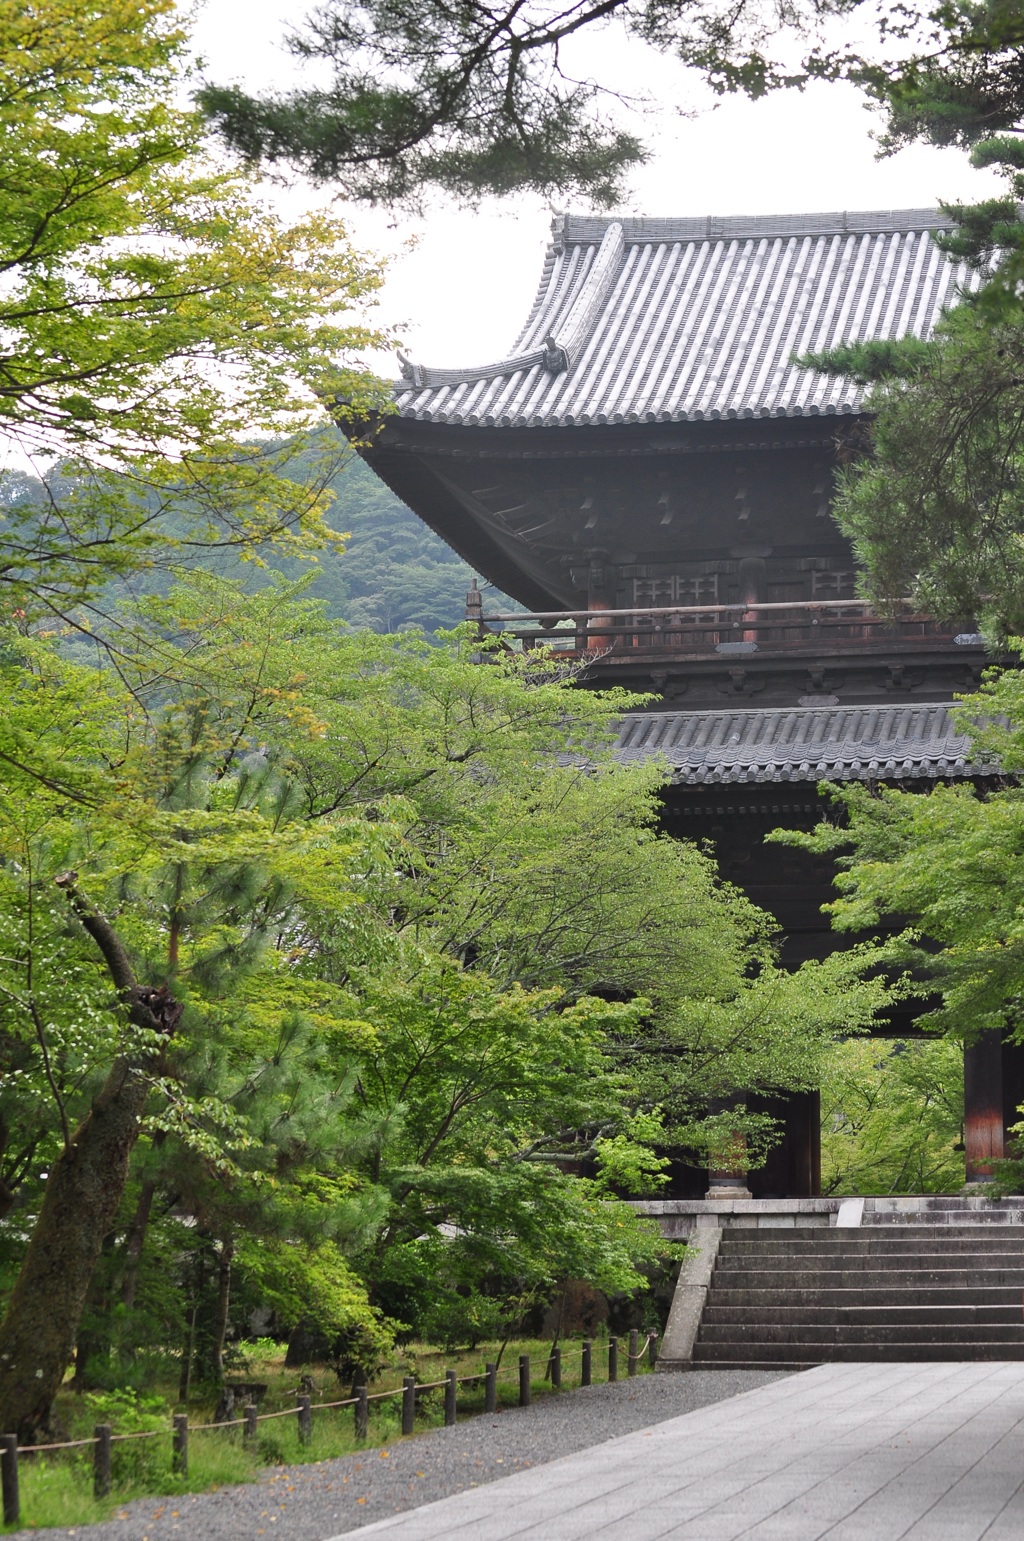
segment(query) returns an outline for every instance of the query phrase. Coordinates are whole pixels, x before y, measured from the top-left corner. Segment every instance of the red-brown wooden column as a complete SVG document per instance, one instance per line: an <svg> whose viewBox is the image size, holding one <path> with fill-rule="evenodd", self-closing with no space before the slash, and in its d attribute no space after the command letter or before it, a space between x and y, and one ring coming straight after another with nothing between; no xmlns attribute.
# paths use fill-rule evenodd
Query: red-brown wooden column
<svg viewBox="0 0 1024 1541"><path fill-rule="evenodd" d="M747 1145L745 1136L740 1130L736 1130L726 1137L718 1151L712 1152L709 1164L709 1182L708 1197L716 1199L731 1198L748 1198L752 1196L748 1185L747 1168ZM735 1099L730 1102L713 1104L713 1111L728 1111L732 1108L742 1112L744 1105L743 1099Z"/></svg>
<svg viewBox="0 0 1024 1541"><path fill-rule="evenodd" d="M1003 1157L1005 1141L1002 1064L1003 1050L1001 1034L996 1029L984 1033L973 1043L964 1046L964 1127L966 1178L968 1183L989 1181L993 1174L993 1162Z"/></svg>
<svg viewBox="0 0 1024 1541"><path fill-rule="evenodd" d="M771 548L759 548L759 554L744 555L738 562L738 578L740 597L743 603L754 606L763 601L766 590L767 568L764 555ZM741 635L743 641L757 644L759 637L756 623L758 615L756 608L743 614L744 628Z"/></svg>
<svg viewBox="0 0 1024 1541"><path fill-rule="evenodd" d="M591 554L588 572L588 611L606 611L611 607L612 599L610 592L609 575L606 564L601 554ZM612 645L615 639L612 634L603 634L594 628L599 627L601 623L599 619L589 624L586 645L588 651L603 651Z"/></svg>

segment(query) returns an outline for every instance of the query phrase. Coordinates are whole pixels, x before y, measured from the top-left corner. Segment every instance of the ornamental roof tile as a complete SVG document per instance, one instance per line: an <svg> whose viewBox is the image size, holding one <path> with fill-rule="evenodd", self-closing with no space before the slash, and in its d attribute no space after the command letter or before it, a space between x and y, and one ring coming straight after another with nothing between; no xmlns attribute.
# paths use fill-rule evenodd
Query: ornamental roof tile
<svg viewBox="0 0 1024 1541"><path fill-rule="evenodd" d="M622 761L644 761L660 756L670 764L676 784L815 782L823 780L886 780L959 778L994 771L994 765L971 760L970 740L955 727L948 704L901 704L873 706L631 713L623 719L616 749Z"/></svg>
<svg viewBox="0 0 1024 1541"><path fill-rule="evenodd" d="M568 216L556 220L534 308L510 356L485 366L437 370L403 361L404 380L396 390L402 417L473 426L546 426L855 414L861 410L862 392L848 380L834 379L794 366L793 356L857 340L925 336L973 276L941 252L931 235L950 224L937 209L744 218L614 219Z"/></svg>

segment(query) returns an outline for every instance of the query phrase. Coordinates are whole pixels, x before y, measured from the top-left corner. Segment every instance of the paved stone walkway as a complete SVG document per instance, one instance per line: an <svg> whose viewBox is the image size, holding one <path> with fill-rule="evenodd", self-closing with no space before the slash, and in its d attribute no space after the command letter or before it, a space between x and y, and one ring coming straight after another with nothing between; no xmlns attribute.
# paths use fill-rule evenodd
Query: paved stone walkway
<svg viewBox="0 0 1024 1541"><path fill-rule="evenodd" d="M513 1537L528 1541L649 1541L669 1537L687 1541L958 1541L1020 1541L1024 1534L1024 1362L831 1364L771 1383L765 1387L360 1529L357 1537L386 1536L393 1541L502 1541Z"/></svg>

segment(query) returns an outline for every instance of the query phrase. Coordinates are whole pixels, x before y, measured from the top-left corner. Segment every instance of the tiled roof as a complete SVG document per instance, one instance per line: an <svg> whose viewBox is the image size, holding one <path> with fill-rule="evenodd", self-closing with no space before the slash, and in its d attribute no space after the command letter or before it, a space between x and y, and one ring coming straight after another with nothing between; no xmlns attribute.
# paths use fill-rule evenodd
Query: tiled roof
<svg viewBox="0 0 1024 1541"><path fill-rule="evenodd" d="M617 746L619 758L629 762L661 756L671 764L674 782L689 784L796 782L956 778L993 769L981 763L971 764L969 740L956 729L947 704L901 704L874 706L632 713L623 719Z"/></svg>
<svg viewBox="0 0 1024 1541"><path fill-rule="evenodd" d="M863 395L854 384L794 367L792 356L855 340L926 335L971 275L942 254L930 234L948 224L936 209L750 218L610 219L569 216L556 220L537 299L511 356L488 365L449 370L404 363L397 398L401 416L465 425L539 426L847 414L859 412Z"/></svg>

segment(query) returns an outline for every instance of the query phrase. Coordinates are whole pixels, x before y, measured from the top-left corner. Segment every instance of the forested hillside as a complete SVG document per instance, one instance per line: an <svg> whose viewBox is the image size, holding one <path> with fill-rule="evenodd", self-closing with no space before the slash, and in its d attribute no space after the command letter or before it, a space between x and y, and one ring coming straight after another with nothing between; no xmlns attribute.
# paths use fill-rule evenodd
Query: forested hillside
<svg viewBox="0 0 1024 1541"><path fill-rule="evenodd" d="M341 552L328 544L315 553L317 578L311 594L325 602L331 619L342 619L356 629L386 634L420 627L426 634L456 626L464 617L466 592L474 575L464 561L403 504L354 452L347 452L337 430L328 427L309 434L308 445L283 462L283 475L311 487L327 484L336 498L326 514L330 526L348 537ZM296 579L310 572L312 552L298 558L268 547L264 554L267 566L244 560L235 545L211 543L170 557L187 566L202 566L222 576L242 581L250 591L264 587L273 569ZM16 517L39 538L39 528L47 522L52 497L67 494L73 484L56 469L43 482L24 473L10 472L0 480L0 513ZM163 559L151 561L142 572L132 575L131 594L166 593L173 573ZM187 527L182 512L162 513L159 498L132 488L130 496L155 515L155 523L177 536ZM518 607L515 602L491 590L492 608ZM119 579L113 583L108 599L120 602L124 595ZM34 514L25 525L25 509L38 510L39 525Z"/></svg>
<svg viewBox="0 0 1024 1541"><path fill-rule="evenodd" d="M332 526L351 535L345 554L338 556L326 551L321 556L322 573L314 592L329 603L331 614L358 628L387 633L417 626L428 632L456 625L463 618L466 592L473 575L465 563L388 489L358 456L353 455L332 482L338 498L331 515Z"/></svg>

